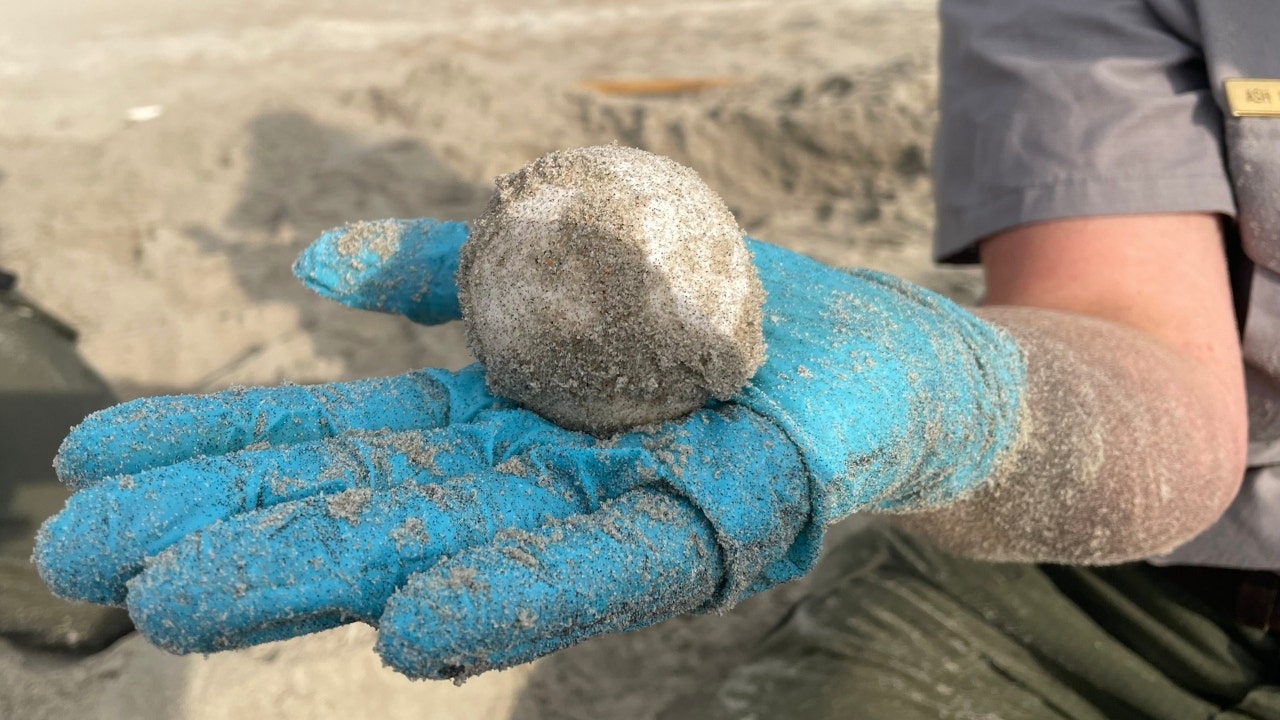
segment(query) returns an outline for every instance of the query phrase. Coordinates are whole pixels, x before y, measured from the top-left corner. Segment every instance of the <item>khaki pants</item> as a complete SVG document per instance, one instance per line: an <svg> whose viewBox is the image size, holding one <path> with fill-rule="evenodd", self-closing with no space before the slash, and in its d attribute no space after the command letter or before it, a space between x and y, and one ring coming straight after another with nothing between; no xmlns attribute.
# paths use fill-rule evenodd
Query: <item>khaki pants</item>
<svg viewBox="0 0 1280 720"><path fill-rule="evenodd" d="M1223 718L1280 719L1280 645L1275 637L1237 625L1161 577L1161 571L1143 563L1098 569L971 562L955 558L884 524L876 524L839 545L815 570L813 589L765 639L756 652L721 685L708 706L683 708L688 718L811 718L1040 720L1044 718L1154 720Z"/></svg>

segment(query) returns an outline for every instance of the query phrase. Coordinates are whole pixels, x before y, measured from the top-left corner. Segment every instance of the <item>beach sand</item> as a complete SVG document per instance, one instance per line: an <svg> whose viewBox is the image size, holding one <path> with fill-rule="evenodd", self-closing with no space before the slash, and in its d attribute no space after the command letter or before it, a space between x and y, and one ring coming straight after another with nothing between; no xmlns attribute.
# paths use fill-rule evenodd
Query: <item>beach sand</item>
<svg viewBox="0 0 1280 720"><path fill-rule="evenodd" d="M563 0L248 2L129 0L11 2L0 11L0 264L18 274L23 291L80 330L82 353L126 397L291 381L305 383L392 374L423 366L459 367L469 362L462 327L422 328L400 318L351 311L313 296L291 278L290 263L322 230L353 220L398 217L474 218L483 210L494 178L554 149L616 141L664 154L692 167L722 196L747 232L834 264L878 267L971 302L980 290L975 271L934 269L927 258L932 218L927 172L935 79L936 20L931 2L713 0L622 2ZM174 657L132 635L99 655L81 661L25 652L0 642L0 718L212 719L219 718L649 718L684 695L706 691L803 589L798 583L754 599L729 615L676 619L640 633L603 637L521 668L479 676L464 685L410 681L379 666L369 627L353 626L293 641L208 657Z"/></svg>

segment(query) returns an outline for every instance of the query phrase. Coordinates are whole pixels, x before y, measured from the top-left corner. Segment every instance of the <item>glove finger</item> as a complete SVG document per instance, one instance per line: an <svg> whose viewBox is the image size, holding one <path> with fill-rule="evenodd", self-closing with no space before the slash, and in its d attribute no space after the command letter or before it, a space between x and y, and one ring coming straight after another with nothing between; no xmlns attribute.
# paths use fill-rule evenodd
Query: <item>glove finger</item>
<svg viewBox="0 0 1280 720"><path fill-rule="evenodd" d="M124 600L124 583L142 568L143 561L188 534L242 513L315 495L361 489L377 491L398 486L424 484L486 472L522 448L511 436L520 430L503 423L472 423L440 430L402 433L365 433L288 446L199 458L130 476L117 476L73 494L63 511L46 522L38 535L35 556L40 572L51 589L64 597L105 604L118 604ZM567 446L575 439L560 430L565 437L548 436ZM515 469L519 461L510 461L507 465Z"/></svg>
<svg viewBox="0 0 1280 720"><path fill-rule="evenodd" d="M460 679L484 671L523 663L601 633L642 627L701 607L715 594L724 571L711 526L689 502L654 488L640 488L604 505L599 511L548 523L532 532L502 532L491 544L467 550L413 577L390 598L379 622L378 651L387 664L412 678Z"/></svg>
<svg viewBox="0 0 1280 720"><path fill-rule="evenodd" d="M221 521L184 538L148 561L142 572L128 582L127 603L134 624L153 643L175 653L212 652L295 636L357 620L371 622L378 617L388 597L413 573L433 566L440 558L489 541L502 528L532 528L549 516L560 517L580 511L576 496L531 479L491 471L445 483L378 490L363 488L286 503Z"/></svg>
<svg viewBox="0 0 1280 720"><path fill-rule="evenodd" d="M404 315L415 322L429 325L442 323L461 318L455 276L458 265L458 250L468 237L468 225L460 222L443 222L431 219L404 220L389 219L352 223L325 233L304 251L294 265L294 273L305 285L320 295L354 308Z"/></svg>
<svg viewBox="0 0 1280 720"><path fill-rule="evenodd" d="M324 385L237 389L206 395L165 396L139 399L94 413L68 434L54 462L59 476L71 489L80 489L106 477L136 473L208 455L220 455L262 445L280 446L362 431L402 431L435 428L469 419L482 409L506 404L487 393L481 365L476 364L455 373L438 369L421 370L398 376Z"/></svg>

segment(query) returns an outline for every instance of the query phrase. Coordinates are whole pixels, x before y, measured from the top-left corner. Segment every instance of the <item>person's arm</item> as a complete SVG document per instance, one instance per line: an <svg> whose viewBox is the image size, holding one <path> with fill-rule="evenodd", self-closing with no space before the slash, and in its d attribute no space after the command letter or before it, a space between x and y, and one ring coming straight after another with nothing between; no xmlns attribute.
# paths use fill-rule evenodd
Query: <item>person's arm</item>
<svg viewBox="0 0 1280 720"><path fill-rule="evenodd" d="M1013 333L1025 352L1028 369L1027 408L1029 414L1019 449L994 479L947 509L898 518L908 529L925 535L954 552L992 560L1103 563L1132 560L1167 551L1211 525L1235 495L1244 469L1247 429L1242 367L1219 222L1212 214L1157 214L1057 220L1023 225L990 237L979 246L989 291L979 315Z"/></svg>

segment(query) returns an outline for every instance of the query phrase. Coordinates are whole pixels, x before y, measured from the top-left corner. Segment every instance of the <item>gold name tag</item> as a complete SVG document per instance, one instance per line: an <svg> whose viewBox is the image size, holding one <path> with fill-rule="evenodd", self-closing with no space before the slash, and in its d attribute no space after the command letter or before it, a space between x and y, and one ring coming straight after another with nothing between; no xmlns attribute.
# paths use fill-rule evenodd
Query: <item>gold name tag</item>
<svg viewBox="0 0 1280 720"><path fill-rule="evenodd" d="M1266 79L1241 78L1224 80L1224 87L1228 105L1232 115L1236 117L1249 116L1269 116L1280 117L1280 79Z"/></svg>

